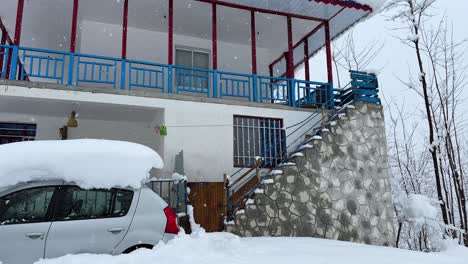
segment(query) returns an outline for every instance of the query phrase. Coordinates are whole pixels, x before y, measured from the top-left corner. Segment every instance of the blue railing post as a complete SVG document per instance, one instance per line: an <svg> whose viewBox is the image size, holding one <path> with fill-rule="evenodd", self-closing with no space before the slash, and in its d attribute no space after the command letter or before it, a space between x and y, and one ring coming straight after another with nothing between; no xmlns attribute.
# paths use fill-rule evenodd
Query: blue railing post
<svg viewBox="0 0 468 264"><path fill-rule="evenodd" d="M296 105L296 84L295 79L291 79L290 82L290 87L291 85L290 92L290 105L291 107L295 107Z"/></svg>
<svg viewBox="0 0 468 264"><path fill-rule="evenodd" d="M121 85L121 90L125 90L126 88L126 75L127 65L126 67L127 61L124 59L122 59L121 62L121 80L120 87Z"/></svg>
<svg viewBox="0 0 468 264"><path fill-rule="evenodd" d="M168 66L168 93L173 93L173 86L174 82L173 77L173 66L174 65L170 64Z"/></svg>
<svg viewBox="0 0 468 264"><path fill-rule="evenodd" d="M213 98L217 98L218 96L218 72L219 71L215 70L213 72L213 78L212 76L213 80ZM208 95L209 97L209 94Z"/></svg>
<svg viewBox="0 0 468 264"><path fill-rule="evenodd" d="M259 90L257 86L257 75L253 75L252 78L254 79L252 79L253 95L253 100L254 102L258 102L258 90Z"/></svg>
<svg viewBox="0 0 468 264"><path fill-rule="evenodd" d="M335 97L333 83L330 83L328 84L330 97L329 100L329 109L331 110L335 108Z"/></svg>
<svg viewBox="0 0 468 264"><path fill-rule="evenodd" d="M10 73L9 78L12 79L16 80L17 72L18 57L19 49L18 51L18 46L12 46L12 55L10 69Z"/></svg>
<svg viewBox="0 0 468 264"><path fill-rule="evenodd" d="M74 53L70 53L69 63L68 72L68 82L67 82L69 86L73 85L73 79L74 67L75 55Z"/></svg>

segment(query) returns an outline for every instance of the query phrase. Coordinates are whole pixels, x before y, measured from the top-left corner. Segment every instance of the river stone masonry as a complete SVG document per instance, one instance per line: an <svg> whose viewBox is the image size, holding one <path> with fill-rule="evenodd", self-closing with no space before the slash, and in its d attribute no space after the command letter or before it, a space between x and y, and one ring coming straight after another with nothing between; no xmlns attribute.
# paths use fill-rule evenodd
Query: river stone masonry
<svg viewBox="0 0 468 264"><path fill-rule="evenodd" d="M226 226L227 231L244 237L259 236L315 237L386 246L392 246L394 241L393 211L383 112L381 105L364 103L354 103L330 122L327 128L321 131L320 136L308 137L300 152L283 165L275 170L269 181L265 181L261 188L257 190L244 209L236 212L234 221Z"/></svg>

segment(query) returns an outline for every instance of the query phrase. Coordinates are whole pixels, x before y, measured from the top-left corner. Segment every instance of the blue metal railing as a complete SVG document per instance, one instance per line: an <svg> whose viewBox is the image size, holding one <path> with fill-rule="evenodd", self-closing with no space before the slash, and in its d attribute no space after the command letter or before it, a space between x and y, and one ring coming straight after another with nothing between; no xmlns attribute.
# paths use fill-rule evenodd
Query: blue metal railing
<svg viewBox="0 0 468 264"><path fill-rule="evenodd" d="M128 60L127 63L129 68L128 85L129 89L140 88L147 88L156 89L164 91L165 87L165 79L167 75L168 70L168 66L161 64L138 61L134 60Z"/></svg>
<svg viewBox="0 0 468 264"><path fill-rule="evenodd" d="M6 68L10 69L9 75L11 79L27 80L31 78L38 81L51 82L70 85L89 85L100 88L119 88L124 90L141 89L150 89L157 92L183 94L202 96L213 98L231 98L261 103L282 104L294 107L303 107L313 105L319 105L329 100L333 90L332 83L310 82L292 79L230 72L208 69L204 69L117 58L95 55L76 53L18 46L2 45L0 49L0 58L3 58L3 62L0 66L0 77L5 80L8 76ZM23 69L17 65L24 65ZM7 59L11 53L11 59Z"/></svg>

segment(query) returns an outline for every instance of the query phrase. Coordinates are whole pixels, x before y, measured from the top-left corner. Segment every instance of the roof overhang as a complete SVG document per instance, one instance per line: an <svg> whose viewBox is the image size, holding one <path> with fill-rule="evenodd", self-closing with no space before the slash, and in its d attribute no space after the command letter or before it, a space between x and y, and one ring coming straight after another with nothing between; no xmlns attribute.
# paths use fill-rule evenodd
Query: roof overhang
<svg viewBox="0 0 468 264"><path fill-rule="evenodd" d="M329 22L330 36L332 40L338 37L364 18L374 11L370 6L361 4L355 1L349 0L249 0L196 0L207 3L215 3L219 5L234 8L281 16L287 16L297 19L313 21L311 25L310 31L299 40L294 43L294 65L297 66L303 63L305 58L304 49L304 42L308 43L309 56L312 56L325 46L326 42L324 25ZM286 68L285 54L283 52L272 64L274 68L275 75L284 75Z"/></svg>

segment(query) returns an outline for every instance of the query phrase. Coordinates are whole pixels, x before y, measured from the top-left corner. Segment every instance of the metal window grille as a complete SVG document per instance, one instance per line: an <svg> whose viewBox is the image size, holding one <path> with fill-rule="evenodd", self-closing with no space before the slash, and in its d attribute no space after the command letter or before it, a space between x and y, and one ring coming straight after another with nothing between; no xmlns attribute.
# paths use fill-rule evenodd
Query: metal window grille
<svg viewBox="0 0 468 264"><path fill-rule="evenodd" d="M31 141L35 139L36 135L37 125L33 124L6 123L0 123L0 144L4 144L25 141Z"/></svg>
<svg viewBox="0 0 468 264"><path fill-rule="evenodd" d="M255 162L257 157L263 158L266 167L273 167L279 164L285 155L285 130L283 127L283 120L281 119L243 116L234 116L234 167L251 167Z"/></svg>

